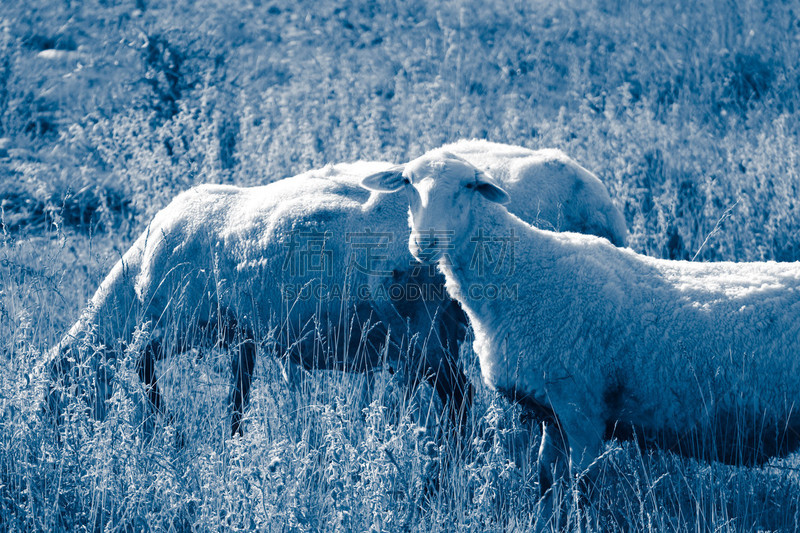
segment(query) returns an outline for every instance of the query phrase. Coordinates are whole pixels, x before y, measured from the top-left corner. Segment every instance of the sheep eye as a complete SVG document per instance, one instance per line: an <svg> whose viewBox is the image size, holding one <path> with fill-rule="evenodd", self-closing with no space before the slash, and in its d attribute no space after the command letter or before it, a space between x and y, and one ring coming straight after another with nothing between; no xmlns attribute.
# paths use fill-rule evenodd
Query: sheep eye
<svg viewBox="0 0 800 533"><path fill-rule="evenodd" d="M468 189L472 189L475 188L476 184L475 182L469 182L464 186Z"/></svg>
<svg viewBox="0 0 800 533"><path fill-rule="evenodd" d="M402 183L405 185L410 185L411 182L409 178L404 176L403 178L402 176Z"/></svg>

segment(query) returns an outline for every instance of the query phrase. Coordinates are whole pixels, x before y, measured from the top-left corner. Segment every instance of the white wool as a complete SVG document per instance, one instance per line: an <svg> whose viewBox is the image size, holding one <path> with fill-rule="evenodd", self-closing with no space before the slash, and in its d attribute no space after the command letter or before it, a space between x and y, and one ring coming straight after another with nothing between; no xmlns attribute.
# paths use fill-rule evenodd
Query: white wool
<svg viewBox="0 0 800 533"><path fill-rule="evenodd" d="M507 206L508 210L527 222L542 228L558 231L570 231L606 237L617 246L624 246L627 239L627 229L623 215L614 205L605 186L596 176L559 150L553 149L530 150L526 148L480 140L463 140L443 146L441 150L454 154L487 173L498 182L510 195L511 201Z"/></svg>
<svg viewBox="0 0 800 533"><path fill-rule="evenodd" d="M277 325L280 344L309 366L370 368L381 362L379 349L389 329L395 358L408 346L408 334L420 334L418 345L427 344L428 358L436 359L443 348L432 321L444 301L399 303L364 299L356 296L321 303L316 298L287 300L281 288L323 284L329 287L367 286L371 295L406 276L413 259L408 250L407 201L398 195L370 193L359 186L363 177L392 168L391 163L362 161L328 166L259 187L245 188L223 185L201 185L181 194L155 216L149 226L102 283L86 311L49 357L58 357L91 332L107 345L131 338L133 328L149 319L155 329L177 326L179 335L192 335L192 327L217 321L221 313L253 332L264 332ZM530 220L568 229L595 231L602 235L625 235L614 224L606 225L612 210L620 217L598 180L600 189L576 188L574 184L594 177L570 163L575 174L535 172L534 151L476 141L464 141L448 148L492 167L512 187L526 184L537 193L536 210L524 211L538 218ZM331 272L309 271L301 274L287 269L286 258L296 233L325 233L325 249L333 263ZM371 267L396 276L377 276L356 272L346 273L353 249L347 235L368 230L393 236ZM599 220L585 225L586 216L564 214L569 205L593 205L585 193L591 190L598 194ZM336 360L322 360L312 341L317 333L332 335ZM362 324L382 324L366 339L360 338ZM513 154L514 164L502 173L504 154ZM580 219L582 226L569 226L572 219ZM575 203L570 195L578 194L582 200ZM430 278L432 282L441 284L441 278ZM561 207L549 211L549 203Z"/></svg>
<svg viewBox="0 0 800 533"><path fill-rule="evenodd" d="M295 315L303 325L316 313L323 322L340 323L341 302L333 302L330 309L312 299L285 302L282 298L281 284L292 283L299 287L315 281L343 285L347 277L344 272L350 252L346 239L349 233L393 229L405 218L405 206L394 198L385 198L377 205L368 201L370 194L358 186L359 174L385 168L388 164L362 162L325 168L264 186L245 189L225 186L199 186L177 197L170 206L156 216L148 233L156 238L147 242L143 258L141 273L136 282L137 293L142 301L151 302L149 315L157 316L174 296L177 284L187 302L202 302L211 292L215 304L233 311L239 321L247 320L253 330L265 326L277 315L280 320ZM286 263L294 234L319 234L319 241L329 255L319 255L319 268L305 268L305 273ZM384 271L407 267L411 258L405 248L405 232L381 252L388 258L373 266ZM386 280L353 272L351 282L371 284ZM209 276L191 274L199 271L213 273L214 287L209 287ZM166 276L175 279L177 283L165 283ZM328 271L328 261L335 261L332 271ZM307 245L304 241L299 244L302 253ZM291 312L280 313L290 305Z"/></svg>
<svg viewBox="0 0 800 533"><path fill-rule="evenodd" d="M160 317L173 295L167 290L164 277L180 278L185 301L210 304L208 281L201 276L189 276L187 272L205 273L214 271L219 283L253 283L252 276L270 276L271 283L261 282L256 300L264 308L247 310L251 319L257 315L262 323L280 302L275 289L282 273L276 271L286 253L287 234L292 231L333 230L335 241L331 243L334 258L341 261L347 256L343 234L353 231L391 232L395 235L389 261L382 268L407 270L411 257L405 246L408 236L405 201L393 195L370 193L359 187L360 178L392 167L390 163L361 161L327 166L260 187L246 188L218 185L203 185L181 194L160 212L102 284L93 298L89 315L77 323L65 340L75 336L98 316L114 313L115 302L121 301L127 310L136 298L146 305L153 320ZM446 149L494 172L503 185L514 191L528 187L528 194L517 194L516 198L536 198L530 202L516 201L510 208L519 212L528 221L570 230L588 230L624 241L625 229L617 224L622 215L614 208L602 183L571 161L567 165L575 174L564 172L549 174L546 168L550 160L569 161L560 152L549 150L535 152L524 148L473 140L447 145ZM593 205L587 191L594 191L597 220L585 224L587 216L564 211L571 206ZM136 324L135 312L108 336L125 337ZM574 184L593 181L600 187L578 187ZM221 291L222 301L233 297ZM136 295L130 294L134 281Z"/></svg>
<svg viewBox="0 0 800 533"><path fill-rule="evenodd" d="M552 408L569 436L573 463L583 469L597 456L605 430L616 422L631 424L650 434L683 435L693 432L700 435L725 430L712 424L738 413L756 420L742 422L745 432L752 430L754 439L775 437L775 431L787 428L796 434L800 420L800 263L696 263L655 259L612 246L605 239L570 233L557 234L533 227L462 184L474 178L453 172L432 173L430 162L450 157L436 150L405 166L421 200L412 203L412 224L437 219L436 229L454 231L450 261L439 260L449 294L463 305L475 332L475 345L486 385L515 397L527 397ZM470 239L479 227L489 235L516 235L514 272L479 272L470 266L475 247ZM508 300L475 298L469 287L488 284L517 286L518 298Z"/></svg>

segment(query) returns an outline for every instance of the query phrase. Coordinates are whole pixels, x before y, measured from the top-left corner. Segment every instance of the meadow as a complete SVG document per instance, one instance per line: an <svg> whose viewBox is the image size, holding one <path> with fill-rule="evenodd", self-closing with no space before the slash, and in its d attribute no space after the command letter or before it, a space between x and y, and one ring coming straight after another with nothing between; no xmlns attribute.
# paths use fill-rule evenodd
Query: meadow
<svg viewBox="0 0 800 533"><path fill-rule="evenodd" d="M601 177L628 222L631 248L646 255L699 261L800 260L800 2L763 0L399 1L284 1L1 0L0 10L0 531L232 531L527 531L536 525L538 428L520 419L520 410L482 386L476 359L466 342L460 359L477 388L476 403L460 446L438 418L443 409L427 387L408 401L396 376L382 373L369 388L363 376L325 371L307 376L299 390L288 388L269 349L261 350L244 436L229 437L223 349L171 358L160 367L173 420L148 421L143 391L130 358L118 358L115 386L102 421L90 415L76 387L63 424L55 430L40 409L44 386L35 365L76 319L103 278L159 209L179 192L199 183L264 184L330 163L367 159L405 162L439 145L462 138L480 138L535 148L558 147ZM592 497L589 529L600 531L793 531L800 528L800 462L794 455L759 468L726 467L611 442L605 453L602 489ZM575 529L576 507L571 507L568 528Z"/></svg>

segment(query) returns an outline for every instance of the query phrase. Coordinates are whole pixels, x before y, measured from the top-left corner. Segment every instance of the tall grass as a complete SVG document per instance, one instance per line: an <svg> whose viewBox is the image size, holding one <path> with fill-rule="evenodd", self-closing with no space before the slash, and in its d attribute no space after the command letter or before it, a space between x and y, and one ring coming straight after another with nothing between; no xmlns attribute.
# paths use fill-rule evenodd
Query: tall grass
<svg viewBox="0 0 800 533"><path fill-rule="evenodd" d="M56 431L41 410L42 386L35 381L35 364L63 328L62 304L45 280L66 267L54 261L38 271L21 271L9 261L3 263L3 280L16 280L12 297L4 297L5 313L38 307L41 316L6 322L2 379L2 446L0 450L0 513L4 530L151 529L210 530L423 530L440 531L529 530L539 518L536 463L539 435L536 426L521 420L521 411L501 398L480 387L463 442L455 443L433 392L423 387L412 402L407 401L397 377L383 373L368 387L363 376L324 371L307 376L296 390L281 380L278 356L263 344L243 437L229 437L229 352L201 346L183 354L173 354L159 365L160 381L172 418L152 417L135 370L136 341L113 364L116 377L103 420L98 420L82 396L94 386L91 371L66 396L65 422ZM763 469L734 468L611 444L605 453L597 490L592 494L588 514L590 530L792 530L798 526L797 460L780 460ZM73 262L68 251L85 237L75 236L39 242L39 253ZM468 344L461 349L466 372L477 382L479 372ZM568 524L573 528L581 511L568 501ZM103 260L85 256L80 259L91 271ZM4 252L14 245L6 240Z"/></svg>
<svg viewBox="0 0 800 533"><path fill-rule="evenodd" d="M258 185L329 163L361 158L405 161L445 142L464 137L562 149L600 176L625 214L634 250L654 256L702 260L800 260L798 203L800 124L800 6L795 2L644 1L488 2L473 0L433 2L192 2L34 0L0 5L0 511L1 530L254 530L528 530L538 521L536 467L538 429L520 421L518 409L480 387L465 441L458 447L429 415L443 412L429 389L408 403L395 376L384 376L368 388L363 377L331 372L312 374L297 391L286 386L268 349L262 350L244 437L229 438L226 405L228 352L200 348L164 361L159 368L173 421L149 417L131 356L114 360L116 379L102 421L87 412L80 387L67 391L69 423L60 426L60 442L39 408L42 386L35 365L72 322L101 280L154 213L180 191L203 181ZM757 470L702 463L626 446L607 449L601 487L591 498L588 517L591 530L793 530L798 528L798 480L794 456ZM477 385L479 373L468 345L461 357ZM568 504L568 522L573 528L580 510Z"/></svg>

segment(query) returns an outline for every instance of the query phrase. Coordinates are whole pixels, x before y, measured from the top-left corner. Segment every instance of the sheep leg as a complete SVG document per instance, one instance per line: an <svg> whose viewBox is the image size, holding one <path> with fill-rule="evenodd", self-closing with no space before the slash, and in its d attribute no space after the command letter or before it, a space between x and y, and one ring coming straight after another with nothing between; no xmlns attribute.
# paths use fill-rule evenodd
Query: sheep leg
<svg viewBox="0 0 800 533"><path fill-rule="evenodd" d="M157 383L157 379L155 367L157 361L163 356L161 344L157 341L152 341L146 345L146 347L137 362L137 369L139 377L145 387L150 405L157 413L164 414L164 405L163 398Z"/></svg>
<svg viewBox="0 0 800 533"><path fill-rule="evenodd" d="M598 459L603 445L602 435L605 429L605 424L603 419L592 412L590 408L586 408L579 411L564 408L560 419L562 427L569 436L569 443L570 463L575 472L577 480L573 494L576 508L581 516L578 526L582 526L582 520L588 520L594 484L600 473L600 466L602 462Z"/></svg>
<svg viewBox="0 0 800 533"><path fill-rule="evenodd" d="M438 326L440 340L443 344L443 356L441 362L445 367L443 372L449 379L449 390L437 388L437 392L444 405L449 405L451 419L463 433L466 429L466 424L474 394L474 388L467 377L458 367L457 362L460 355L459 351L460 345L465 339L469 324L467 315L456 300L451 300L443 306ZM445 403L447 398L442 394L449 395L449 403Z"/></svg>
<svg viewBox="0 0 800 533"><path fill-rule="evenodd" d="M408 387L406 390L407 400L413 395L423 380L428 381L438 396L453 425L462 433L466 430L466 424L474 393L474 388L452 358L452 354L437 348L424 354L412 368L407 368Z"/></svg>
<svg viewBox="0 0 800 533"><path fill-rule="evenodd" d="M474 387L452 359L446 355L439 358L438 363L433 365L429 363L426 373L431 384L434 388L442 403L447 410L452 423L463 433L466 429L467 420L474 393Z"/></svg>
<svg viewBox="0 0 800 533"><path fill-rule="evenodd" d="M521 395L516 391L505 391L509 397L521 404L524 410L523 417L541 421L542 427L542 437L538 457L540 500L539 504L541 519L546 528L563 528L566 524L566 508L562 505L571 481L571 460L569 439L563 423L549 404L541 402L526 394ZM557 508L553 502L559 502ZM556 508L561 512L556 515Z"/></svg>
<svg viewBox="0 0 800 533"><path fill-rule="evenodd" d="M244 434L241 425L244 411L249 401L252 378L255 366L256 344L251 330L238 322L234 314L230 310L222 308L218 311L210 327L210 336L215 339L216 344L224 349L235 347L235 351L231 358L231 366L232 384L229 399L229 404L232 408L231 421L231 435Z"/></svg>
<svg viewBox="0 0 800 533"><path fill-rule="evenodd" d="M231 435L242 435L243 431L241 426L244 410L248 404L255 363L256 346L251 336L248 336L239 343L238 348L232 359L232 365L233 385L231 393L232 414L231 425Z"/></svg>
<svg viewBox="0 0 800 533"><path fill-rule="evenodd" d="M540 497L544 499L553 486L561 480L569 480L571 471L571 461L569 440L563 424L550 405L541 402L528 395L513 391L506 391L507 395L523 407L522 419L540 420L542 427L542 437L538 456L540 484Z"/></svg>
<svg viewBox="0 0 800 533"><path fill-rule="evenodd" d="M463 434L466 430L466 425L474 394L474 387L457 365L460 344L465 338L468 325L468 319L458 303L449 299L441 303L434 324L437 340L433 340L434 347L428 349L420 362L422 374L435 390L452 423ZM415 388L419 382L418 375L412 375L412 384Z"/></svg>
<svg viewBox="0 0 800 533"><path fill-rule="evenodd" d="M566 515L563 503L570 484L571 476L570 477L571 468L569 456L569 445L567 436L555 415L546 417L542 424L542 439L538 455L541 517L550 527L560 527L565 525ZM556 508L562 511L556 514Z"/></svg>
<svg viewBox="0 0 800 533"><path fill-rule="evenodd" d="M166 418L167 423L171 424L175 421L173 415L167 412L162 394L157 384L157 377L155 369L156 362L163 357L163 349L159 342L154 340L147 344L142 355L137 362L137 369L140 379L145 386L149 404L155 413L162 415ZM176 436L175 444L178 448L182 448L185 442L185 437L179 430Z"/></svg>
<svg viewBox="0 0 800 533"><path fill-rule="evenodd" d="M564 480L569 481L571 468L569 456L569 445L567 436L555 417L543 421L542 441L540 446L538 459L539 463L540 491L540 496L544 498L556 484Z"/></svg>

